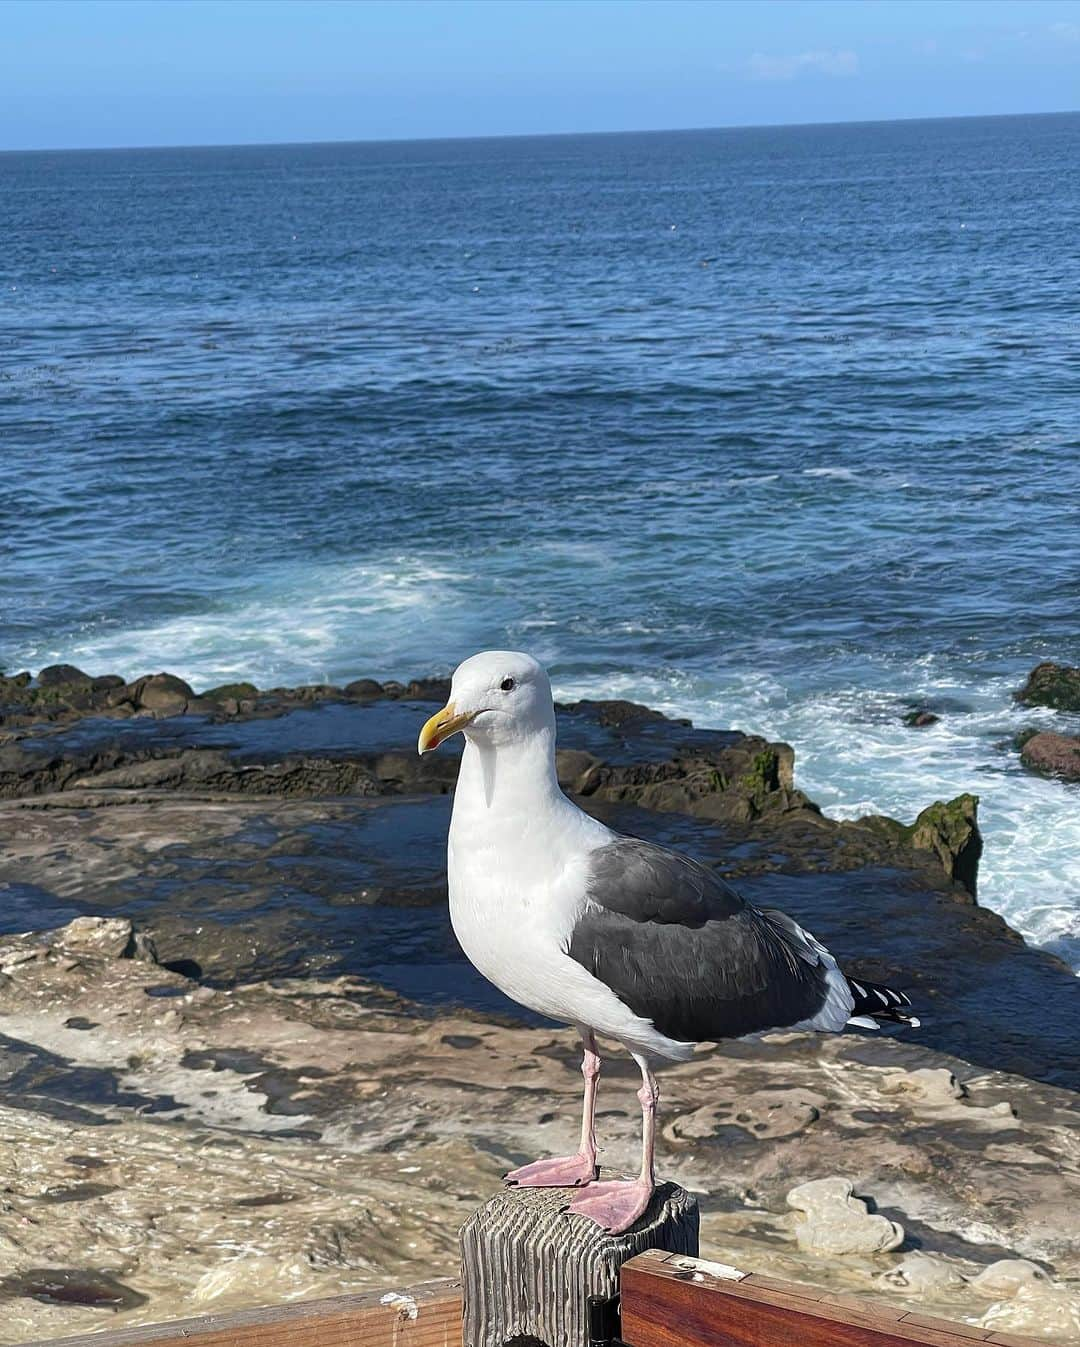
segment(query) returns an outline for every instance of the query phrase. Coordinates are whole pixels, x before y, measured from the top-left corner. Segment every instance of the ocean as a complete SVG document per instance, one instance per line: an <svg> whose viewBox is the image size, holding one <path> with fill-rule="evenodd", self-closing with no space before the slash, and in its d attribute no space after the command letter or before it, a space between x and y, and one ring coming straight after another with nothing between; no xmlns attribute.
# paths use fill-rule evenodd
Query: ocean
<svg viewBox="0 0 1080 1347"><path fill-rule="evenodd" d="M1080 663L1080 114L877 124L538 138L0 155L0 538L0 665L11 671L65 660L95 673L173 670L201 687L241 676L265 684L440 673L480 647L526 648L550 665L558 694L631 697L702 723L783 737L797 749L797 783L838 818L877 810L908 820L931 800L970 790L980 795L986 841L980 898L1030 937L1080 965L1080 789L1023 771L1011 738L1028 725L1076 728L1080 718L1017 708L1010 694L1040 659ZM926 704L942 718L927 729L905 727L904 710Z"/></svg>

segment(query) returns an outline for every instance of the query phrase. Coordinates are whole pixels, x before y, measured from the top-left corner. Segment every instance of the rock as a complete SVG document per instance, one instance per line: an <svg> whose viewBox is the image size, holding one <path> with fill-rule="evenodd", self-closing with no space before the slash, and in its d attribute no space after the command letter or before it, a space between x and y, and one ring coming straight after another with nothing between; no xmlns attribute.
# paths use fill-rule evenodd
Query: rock
<svg viewBox="0 0 1080 1347"><path fill-rule="evenodd" d="M973 1285L986 1295L997 1297L1013 1297L1023 1288L1050 1281L1047 1272L1037 1264L1028 1259L1001 1259L989 1265L971 1280Z"/></svg>
<svg viewBox="0 0 1080 1347"><path fill-rule="evenodd" d="M449 679L443 678L425 678L411 681L406 687L404 695L410 699L426 701L434 701L444 705L449 699L451 683Z"/></svg>
<svg viewBox="0 0 1080 1347"><path fill-rule="evenodd" d="M915 848L933 851L940 859L947 875L959 882L972 896L976 896L978 865L982 853L983 843L977 820L978 797L966 793L948 802L937 801L918 815L911 833L911 843Z"/></svg>
<svg viewBox="0 0 1080 1347"><path fill-rule="evenodd" d="M34 962L41 958L43 953L41 947L8 948L0 951L0 969L5 974L10 974L12 970Z"/></svg>
<svg viewBox="0 0 1080 1347"><path fill-rule="evenodd" d="M285 691L291 700L300 704L315 703L344 699L344 690L336 685L323 684L299 686Z"/></svg>
<svg viewBox="0 0 1080 1347"><path fill-rule="evenodd" d="M215 703L223 703L230 702L234 703L247 702L255 703L259 695L257 687L249 682L237 682L223 685L210 689L200 694L201 699Z"/></svg>
<svg viewBox="0 0 1080 1347"><path fill-rule="evenodd" d="M564 788L572 793L582 793L588 789L590 772L600 765L600 760L586 750L574 749L558 749L556 756L558 781Z"/></svg>
<svg viewBox="0 0 1080 1347"><path fill-rule="evenodd" d="M948 802L938 801L923 810L912 825L905 825L885 816L865 816L857 820L855 826L868 828L882 836L890 838L898 845L930 852L937 856L947 876L958 883L974 898L977 893L978 867L983 848L983 842L977 819L979 797L964 793Z"/></svg>
<svg viewBox="0 0 1080 1347"><path fill-rule="evenodd" d="M967 1090L954 1074L944 1068L918 1068L912 1071L890 1072L881 1087L882 1093L888 1095L905 1095L919 1102L917 1111L941 1120L960 1121L972 1126L1010 1129L1015 1126L1016 1110L1009 1100L999 1100L991 1104L977 1105L969 1101Z"/></svg>
<svg viewBox="0 0 1080 1347"><path fill-rule="evenodd" d="M615 728L646 722L660 723L671 720L661 712L647 706L624 700L584 700L571 704L574 709L584 710L593 715L601 726ZM684 719L670 722L683 725L690 725L690 721Z"/></svg>
<svg viewBox="0 0 1080 1347"><path fill-rule="evenodd" d="M65 686L73 684L89 684L93 681L90 676L74 666L65 664L44 667L38 674L37 681L39 688Z"/></svg>
<svg viewBox="0 0 1080 1347"><path fill-rule="evenodd" d="M136 930L125 953L127 957L155 964L160 963L155 942L148 933Z"/></svg>
<svg viewBox="0 0 1080 1347"><path fill-rule="evenodd" d="M1024 686L1015 695L1017 700L1028 705L1043 706L1058 710L1071 711L1080 711L1080 667L1066 666L1051 662L1043 662L1032 670Z"/></svg>
<svg viewBox="0 0 1080 1347"><path fill-rule="evenodd" d="M795 1234L800 1249L807 1252L831 1255L875 1254L899 1248L904 1239L904 1230L900 1224L878 1214L869 1214L866 1202L854 1196L854 1186L841 1176L811 1180L794 1188L787 1195L787 1204L796 1211Z"/></svg>
<svg viewBox="0 0 1080 1347"><path fill-rule="evenodd" d="M123 680L112 676L94 678L72 665L57 665L44 668L35 682L29 673L21 673L9 678L0 678L0 706L3 710L2 720L8 725L31 724L62 718L70 718L76 714L95 714L107 709L112 688L123 684Z"/></svg>
<svg viewBox="0 0 1080 1347"><path fill-rule="evenodd" d="M1080 780L1080 737L1068 736L1052 732L1038 732L1025 739L1021 751L1021 757L1026 766L1044 774L1058 776L1071 781Z"/></svg>
<svg viewBox="0 0 1080 1347"><path fill-rule="evenodd" d="M315 1268L372 1269L370 1220L365 1212L363 1219L347 1220L333 1220L313 1226L308 1235L304 1251L306 1260Z"/></svg>
<svg viewBox="0 0 1080 1347"><path fill-rule="evenodd" d="M183 714L195 696L193 689L184 681L166 672L143 677L117 691L115 695L118 700L127 701L138 709L165 716Z"/></svg>
<svg viewBox="0 0 1080 1347"><path fill-rule="evenodd" d="M908 711L902 718L902 723L909 727L920 728L929 726L939 722L940 718L937 714L925 708L919 708Z"/></svg>
<svg viewBox="0 0 1080 1347"><path fill-rule="evenodd" d="M76 918L53 933L54 942L66 950L87 953L109 959L124 958L134 947L134 925L128 918L82 916Z"/></svg>
<svg viewBox="0 0 1080 1347"><path fill-rule="evenodd" d="M793 786L794 752L789 745L769 742L757 736L701 732L683 736L680 722L668 720L657 713L637 714L646 710L631 703L579 703L568 709L580 716L586 713L594 723L617 732L625 740L638 735L656 740L661 733L671 745L663 755L647 752L631 761L599 761L578 787L581 794L602 800L635 804L654 811L690 814L696 818L744 824L765 816L803 811L820 814L818 808Z"/></svg>
<svg viewBox="0 0 1080 1347"><path fill-rule="evenodd" d="M673 1142L707 1140L727 1135L732 1127L739 1128L760 1141L791 1136L803 1131L818 1120L825 1101L822 1096L804 1091L770 1090L741 1095L735 1103L709 1103L689 1113L676 1117L664 1126L664 1135Z"/></svg>
<svg viewBox="0 0 1080 1347"><path fill-rule="evenodd" d="M938 1068L919 1068L911 1071L900 1073L881 1087L884 1093L908 1093L931 1104L952 1106L956 1101L965 1098L967 1093L961 1082L949 1071Z"/></svg>
<svg viewBox="0 0 1080 1347"><path fill-rule="evenodd" d="M363 678L347 683L343 690L346 697L355 700L365 700L374 699L382 696L384 692L382 685L375 680Z"/></svg>
<svg viewBox="0 0 1080 1347"><path fill-rule="evenodd" d="M1023 1286L1014 1297L991 1306L977 1322L980 1327L1008 1333L1036 1334L1055 1343L1076 1342L1080 1334L1080 1291L1072 1287L1047 1282L1043 1285L1036 1284Z"/></svg>
<svg viewBox="0 0 1080 1347"><path fill-rule="evenodd" d="M917 1253L913 1253L906 1256L900 1264L878 1275L880 1282L889 1286L912 1291L920 1299L928 1294L939 1295L943 1292L959 1292L966 1284L965 1278L958 1269L940 1257Z"/></svg>

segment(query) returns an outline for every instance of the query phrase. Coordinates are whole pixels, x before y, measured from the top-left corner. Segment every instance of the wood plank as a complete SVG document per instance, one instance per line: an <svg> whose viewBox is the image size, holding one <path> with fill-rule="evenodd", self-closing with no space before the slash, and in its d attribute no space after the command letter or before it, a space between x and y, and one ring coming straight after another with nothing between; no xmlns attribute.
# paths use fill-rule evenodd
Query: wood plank
<svg viewBox="0 0 1080 1347"><path fill-rule="evenodd" d="M914 1312L906 1312L902 1317L902 1322L921 1327L935 1328L941 1330L949 1330L958 1336L977 1342L986 1342L991 1336L991 1330L972 1325L945 1320L941 1318Z"/></svg>
<svg viewBox="0 0 1080 1347"><path fill-rule="evenodd" d="M745 1279L746 1283L752 1286L768 1290L782 1291L789 1294L802 1296L811 1301L820 1301L827 1293L823 1288L815 1287L805 1283L786 1281L763 1274L749 1273Z"/></svg>
<svg viewBox="0 0 1080 1347"><path fill-rule="evenodd" d="M24 1347L462 1347L462 1305L460 1283L450 1278L401 1289L398 1302L382 1303L388 1293L381 1291L220 1313L152 1325L134 1326L28 1344Z"/></svg>
<svg viewBox="0 0 1080 1347"><path fill-rule="evenodd" d="M629 1261L622 1269L622 1338L633 1347L786 1347L797 1342L798 1347L975 1347L1038 1347L1036 1340L994 1334L990 1331L905 1311L883 1302L821 1291L773 1278L741 1273L734 1277L714 1277L695 1269L694 1260L674 1256L661 1261L643 1256Z"/></svg>

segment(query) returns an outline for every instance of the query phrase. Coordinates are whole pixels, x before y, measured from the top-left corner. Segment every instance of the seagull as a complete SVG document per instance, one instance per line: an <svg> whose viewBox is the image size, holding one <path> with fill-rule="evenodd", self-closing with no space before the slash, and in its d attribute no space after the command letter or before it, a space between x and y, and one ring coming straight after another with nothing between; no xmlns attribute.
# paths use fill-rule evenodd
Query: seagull
<svg viewBox="0 0 1080 1347"><path fill-rule="evenodd" d="M508 997L540 1014L576 1027L583 1042L584 1099L580 1147L574 1156L537 1160L505 1176L510 1185L579 1188L568 1208L616 1234L627 1230L645 1213L655 1188L654 1149L658 1093L653 1064L690 1059L698 1043L739 1038L773 1029L842 1031L848 1023L874 1029L883 1021L918 1027L907 996L888 987L846 977L826 948L781 911L756 909L713 870L680 853L615 832L577 807L559 787L556 770L556 718L549 678L537 660L519 652L485 651L465 660L454 672L448 703L422 726L417 750L424 755L460 731L465 739L448 838L448 880L451 923L464 952L479 971ZM597 1035L621 1043L641 1072L642 1161L636 1178L599 1181L594 1109L600 1066Z"/></svg>

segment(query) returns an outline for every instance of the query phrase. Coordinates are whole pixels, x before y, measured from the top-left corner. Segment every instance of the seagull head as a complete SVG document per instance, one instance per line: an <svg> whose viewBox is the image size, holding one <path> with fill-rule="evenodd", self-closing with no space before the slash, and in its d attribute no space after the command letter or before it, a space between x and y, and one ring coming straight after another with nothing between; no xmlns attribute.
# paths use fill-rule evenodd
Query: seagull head
<svg viewBox="0 0 1080 1347"><path fill-rule="evenodd" d="M506 651L485 651L471 657L458 666L453 675L449 700L445 706L425 723L419 734L418 751L421 755L436 748L459 730L482 747L500 748L524 742L545 731L554 731L555 719L550 683L544 668L528 654Z"/></svg>

